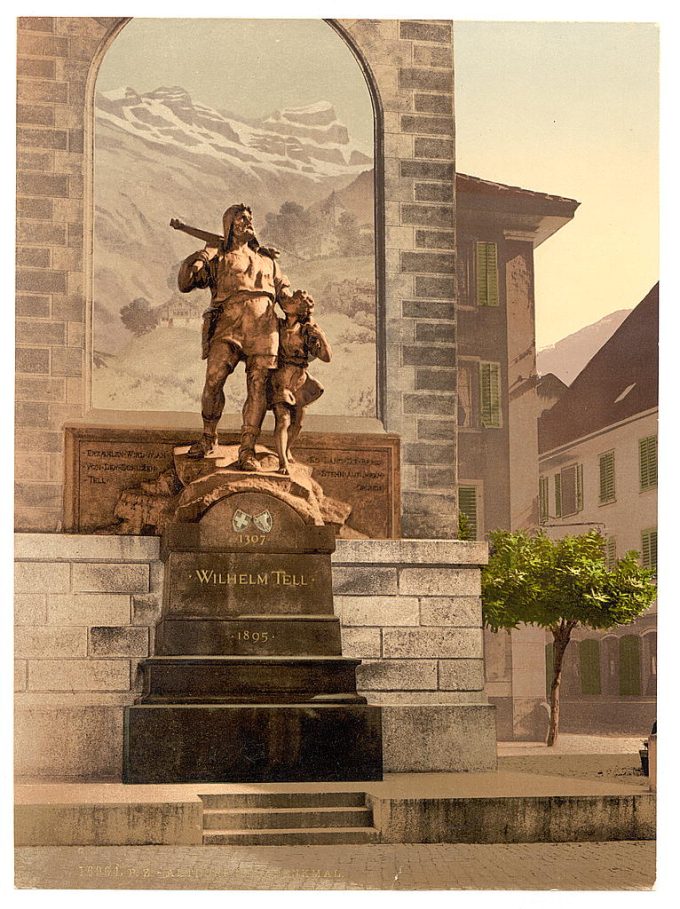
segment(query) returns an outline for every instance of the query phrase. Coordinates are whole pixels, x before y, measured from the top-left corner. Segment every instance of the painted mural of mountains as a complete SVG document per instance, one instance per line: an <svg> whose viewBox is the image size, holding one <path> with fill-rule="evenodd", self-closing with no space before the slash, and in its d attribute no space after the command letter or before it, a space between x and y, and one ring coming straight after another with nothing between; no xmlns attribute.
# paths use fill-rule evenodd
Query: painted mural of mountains
<svg viewBox="0 0 680 909"><path fill-rule="evenodd" d="M230 203L243 202L252 205L258 239L280 247L282 264L294 287L304 287L315 296L334 350L333 362L315 366L315 373L328 389L314 411L318 413L353 413L370 416L375 410L375 326L373 232L373 161L352 144L347 127L339 121L331 104L325 102L273 112L262 119L247 119L197 103L183 88L161 88L143 94L128 88L96 95L94 284L95 292L93 396L94 407L198 412L205 365L200 359L201 314L210 299L207 290L184 295L177 290L178 263L203 243L168 227L171 216L215 233L221 232L221 214ZM157 319L156 326L137 334L122 322L120 310L140 298ZM236 412L242 405L244 383L241 376L226 387L227 411ZM351 388L346 381L347 363L351 361L354 379Z"/></svg>
<svg viewBox="0 0 680 909"><path fill-rule="evenodd" d="M581 329L567 336L555 344L537 350L537 370L540 375L554 374L569 386L594 355L606 342L630 313L631 309L622 309L609 314L596 322Z"/></svg>
<svg viewBox="0 0 680 909"><path fill-rule="evenodd" d="M141 94L130 88L100 93L97 97L97 129L109 128L180 155L187 161L226 170L234 169L242 175L265 180L272 176L304 175L305 179L323 184L327 178L344 177L371 163L370 158L351 146L347 128L338 121L333 105L324 101L303 107L276 111L261 120L239 118L233 114L218 111L192 100L189 94L178 86Z"/></svg>
<svg viewBox="0 0 680 909"><path fill-rule="evenodd" d="M293 200L306 208L353 183L360 174L372 167L372 160L352 145L346 126L339 122L332 105L324 101L308 106L273 112L262 120L242 119L193 101L184 88L172 87L139 94L131 87L96 95L95 179L95 289L96 293L95 348L113 354L130 339L119 319L120 307L141 296L155 306L164 302L174 286L177 263L202 244L168 227L171 216L213 232L221 232L221 214L229 204L244 201L253 206L256 228L263 228L267 212L276 212L284 201Z"/></svg>

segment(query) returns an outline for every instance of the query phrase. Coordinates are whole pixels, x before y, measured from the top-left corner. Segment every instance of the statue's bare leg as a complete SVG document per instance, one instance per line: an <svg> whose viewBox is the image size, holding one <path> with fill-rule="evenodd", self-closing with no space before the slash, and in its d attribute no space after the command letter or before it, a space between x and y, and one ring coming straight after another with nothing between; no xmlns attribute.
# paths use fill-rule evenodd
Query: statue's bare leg
<svg viewBox="0 0 680 909"><path fill-rule="evenodd" d="M205 382L202 397L203 434L200 440L192 444L186 455L192 459L199 459L204 457L218 444L217 426L224 410L225 403L224 386L227 378L233 371L238 360L238 356L230 345L217 341L211 345L207 362Z"/></svg>
<svg viewBox="0 0 680 909"><path fill-rule="evenodd" d="M242 411L243 422L239 452L239 467L246 471L258 471L260 467L255 455L255 445L260 432L266 411L266 388L270 369L257 363L247 365L247 397Z"/></svg>
<svg viewBox="0 0 680 909"><path fill-rule="evenodd" d="M294 463L295 459L291 453L291 449L301 431L305 410L304 406L298 405L292 409L292 422L288 433L287 452L287 461Z"/></svg>
<svg viewBox="0 0 680 909"><path fill-rule="evenodd" d="M282 403L274 405L275 421L275 428L274 432L275 444L279 462L278 473L285 475L289 475L288 452L288 432L291 422L291 415L289 406Z"/></svg>

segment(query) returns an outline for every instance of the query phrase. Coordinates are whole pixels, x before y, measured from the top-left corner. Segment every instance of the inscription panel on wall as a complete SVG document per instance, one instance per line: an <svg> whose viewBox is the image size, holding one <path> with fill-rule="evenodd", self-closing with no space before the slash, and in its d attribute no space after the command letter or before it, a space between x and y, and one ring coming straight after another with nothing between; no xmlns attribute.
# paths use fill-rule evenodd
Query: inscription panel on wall
<svg viewBox="0 0 680 909"><path fill-rule="evenodd" d="M65 530L69 532L117 533L116 505L124 492L137 489L154 492L161 476L173 468L173 447L192 441L198 434L193 430L185 433L168 430L79 425L66 427ZM352 512L347 523L350 529L370 538L390 538L400 536L399 515L400 494L399 473L399 438L394 435L346 433L340 434L305 433L294 453L299 461L313 468L313 477L323 488L326 495L351 505ZM226 444L238 443L237 433L223 433L220 438ZM262 434L261 443L273 449L273 440L269 434Z"/></svg>
<svg viewBox="0 0 680 909"><path fill-rule="evenodd" d="M168 563L169 577L166 617L187 616L221 617L246 614L306 614L333 613L330 559L324 555L303 555L259 553L171 553Z"/></svg>

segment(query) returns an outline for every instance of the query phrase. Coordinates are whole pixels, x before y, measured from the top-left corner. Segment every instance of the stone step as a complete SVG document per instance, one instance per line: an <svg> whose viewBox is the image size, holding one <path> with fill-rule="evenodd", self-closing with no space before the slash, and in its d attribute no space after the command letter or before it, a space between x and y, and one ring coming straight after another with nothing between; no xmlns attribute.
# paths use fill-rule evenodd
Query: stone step
<svg viewBox="0 0 680 909"><path fill-rule="evenodd" d="M141 704L217 703L305 703L321 701L336 703L366 703L356 692L356 668L360 660L335 656L303 657L275 656L206 656L186 655L153 657L141 662L144 686Z"/></svg>
<svg viewBox="0 0 680 909"><path fill-rule="evenodd" d="M203 845L259 845L263 846L286 845L323 845L346 844L362 844L376 842L378 838L378 830L372 827L346 828L294 828L290 829L280 828L252 830L236 830L232 829L212 830L203 834Z"/></svg>
<svg viewBox="0 0 680 909"><path fill-rule="evenodd" d="M206 809L253 808L278 808L351 807L365 807L366 793L359 791L331 791L299 792L252 792L201 794L200 796Z"/></svg>
<svg viewBox="0 0 680 909"><path fill-rule="evenodd" d="M317 807L302 809L293 807L273 808L261 808L233 809L203 809L203 830L282 828L290 829L297 828L327 828L331 827L344 828L370 827L372 823L372 811L365 807L338 808L334 807Z"/></svg>
<svg viewBox="0 0 680 909"><path fill-rule="evenodd" d="M156 655L216 655L289 656L304 655L341 656L340 618L324 615L302 616L258 615L242 616L230 619L208 619L191 617L173 618L163 618L156 628Z"/></svg>

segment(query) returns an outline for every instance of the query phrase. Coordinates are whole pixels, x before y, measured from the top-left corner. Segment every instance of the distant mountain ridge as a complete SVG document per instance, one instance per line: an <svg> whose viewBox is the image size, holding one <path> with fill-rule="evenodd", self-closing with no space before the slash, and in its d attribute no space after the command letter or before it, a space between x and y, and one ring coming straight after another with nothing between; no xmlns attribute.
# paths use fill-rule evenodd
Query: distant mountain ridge
<svg viewBox="0 0 680 909"><path fill-rule="evenodd" d="M373 162L351 145L347 127L338 121L333 105L325 101L303 107L276 111L259 120L223 113L193 100L187 91L178 86L160 88L142 94L130 87L99 93L96 98L98 127L114 128L146 142L205 159L213 165L229 165L252 177L282 170L304 173L310 179L317 181L349 171L357 175L359 168Z"/></svg>
<svg viewBox="0 0 680 909"><path fill-rule="evenodd" d="M95 132L95 348L113 354L130 340L118 316L121 307L142 296L154 307L164 303L176 289L177 264L201 243L168 227L171 216L214 233L221 231L221 214L228 205L242 201L253 206L256 231L263 232L267 212L277 212L283 202L293 200L307 208L352 185L374 162L352 143L347 127L339 121L332 104L326 101L275 111L260 119L245 118L196 102L184 88L172 85L141 93L130 86L97 94ZM348 207L369 209L362 193L355 193Z"/></svg>
<svg viewBox="0 0 680 909"><path fill-rule="evenodd" d="M622 309L609 314L597 321L565 337L553 345L547 346L537 351L537 370L540 375L554 374L569 386L595 354L608 340L632 311L631 309Z"/></svg>

